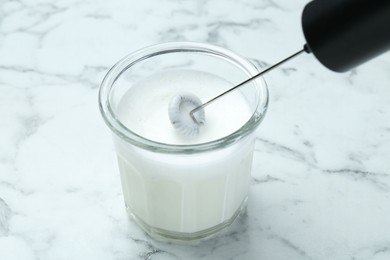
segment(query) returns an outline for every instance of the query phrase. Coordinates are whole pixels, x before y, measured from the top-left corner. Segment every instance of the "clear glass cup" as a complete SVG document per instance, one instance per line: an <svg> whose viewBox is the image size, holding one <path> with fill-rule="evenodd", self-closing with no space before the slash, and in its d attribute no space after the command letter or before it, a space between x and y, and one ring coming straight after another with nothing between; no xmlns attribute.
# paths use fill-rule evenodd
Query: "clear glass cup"
<svg viewBox="0 0 390 260"><path fill-rule="evenodd" d="M258 78L236 90L242 94L251 110L251 114L242 126L232 133L207 142L184 145L172 144L150 139L128 127L118 118L118 108L123 96L142 80L162 72L181 70L206 72L232 83L227 89L258 73L256 67L246 59L228 50L208 44L185 42L174 42L156 45L142 49L125 57L111 68L101 84L99 96L99 104L102 116L112 131L117 155L125 204L129 214L150 236L160 239L187 241L205 238L230 225L242 210L246 202L250 179L255 139L255 131L264 117L268 104L268 91L264 78ZM149 91L146 85L144 91ZM225 104L231 107L235 104Z"/></svg>

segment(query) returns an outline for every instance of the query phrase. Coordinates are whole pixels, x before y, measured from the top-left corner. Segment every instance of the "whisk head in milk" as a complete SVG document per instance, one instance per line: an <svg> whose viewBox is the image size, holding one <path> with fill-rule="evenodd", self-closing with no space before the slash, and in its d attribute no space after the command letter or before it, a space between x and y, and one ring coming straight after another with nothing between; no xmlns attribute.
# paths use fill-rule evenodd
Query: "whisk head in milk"
<svg viewBox="0 0 390 260"><path fill-rule="evenodd" d="M202 105L201 100L195 95L191 93L187 92L182 92L172 97L168 105L168 110L169 118L173 126L179 134L184 136L193 137L198 135L201 127L205 122L205 113L203 109L202 109L191 115L190 112L194 109Z"/></svg>

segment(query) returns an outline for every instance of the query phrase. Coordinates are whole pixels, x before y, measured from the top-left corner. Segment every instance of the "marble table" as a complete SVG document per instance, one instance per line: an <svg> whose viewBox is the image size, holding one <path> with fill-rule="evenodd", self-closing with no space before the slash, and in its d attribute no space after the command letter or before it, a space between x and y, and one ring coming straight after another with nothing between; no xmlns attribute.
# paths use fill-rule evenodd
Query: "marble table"
<svg viewBox="0 0 390 260"><path fill-rule="evenodd" d="M105 126L98 110L97 99L99 84L107 71L115 62L127 54L148 45L170 41L190 41L205 42L228 48L252 60L260 70L301 49L304 43L300 22L301 11L308 0L204 0L192 1L178 0L144 1L20 0L1 0L0 8L0 260L62 259L352 259L390 259L390 53L381 56L349 72L340 74L329 71L310 55L302 55L265 76L270 90L270 105L268 114L258 130L249 197L246 211L229 230L211 240L195 245L178 245L154 241L142 232L128 217L124 208L117 165L109 129Z"/></svg>

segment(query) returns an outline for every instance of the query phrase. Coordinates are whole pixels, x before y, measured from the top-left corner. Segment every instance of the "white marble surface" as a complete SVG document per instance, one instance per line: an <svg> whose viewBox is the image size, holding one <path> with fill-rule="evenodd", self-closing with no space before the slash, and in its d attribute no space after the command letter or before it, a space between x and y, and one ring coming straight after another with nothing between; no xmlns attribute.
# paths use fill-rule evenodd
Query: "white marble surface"
<svg viewBox="0 0 390 260"><path fill-rule="evenodd" d="M177 0L145 1L19 0L0 0L0 260L65 259L334 259L390 259L390 52L348 73L336 74L324 68L310 55L303 55L267 75L271 95L269 113L259 129L247 212L229 231L207 242L194 246L173 245L154 241L145 235L127 216L123 206L119 176L110 134L99 113L97 103L98 86L109 67L126 54L148 45L169 41L199 41L224 46L253 60L261 67L269 65L300 49L304 42L300 24L300 13L307 1L273 0Z"/></svg>

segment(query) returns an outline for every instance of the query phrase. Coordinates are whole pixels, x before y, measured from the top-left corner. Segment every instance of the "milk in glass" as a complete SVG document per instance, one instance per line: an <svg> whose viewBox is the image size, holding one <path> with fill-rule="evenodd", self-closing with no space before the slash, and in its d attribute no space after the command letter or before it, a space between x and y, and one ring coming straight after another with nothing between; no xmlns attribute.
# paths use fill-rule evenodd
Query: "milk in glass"
<svg viewBox="0 0 390 260"><path fill-rule="evenodd" d="M246 136L241 141L227 145L221 141L221 145L226 145L223 149L217 149L194 153L171 153L159 152L158 147L153 151L135 146L126 146L115 136L125 203L128 210L142 225L169 232L192 233L206 230L231 220L239 211L247 195L253 151L253 138ZM118 105L117 114L118 120L131 131L143 138L156 142L180 146L185 145L194 145L214 141L230 135L245 125L252 115L251 109L245 97L238 91L233 91L205 108L206 122L200 129L199 135L195 137L180 136L173 127L168 116L168 103L173 96L183 91L193 93L204 102L232 87L232 84L212 74L193 70L169 70L154 75L142 80L131 87L123 96Z"/></svg>

